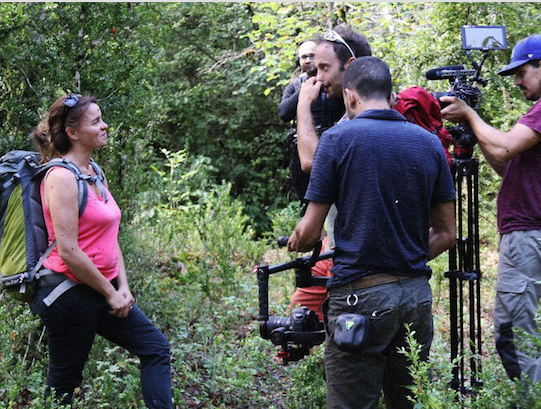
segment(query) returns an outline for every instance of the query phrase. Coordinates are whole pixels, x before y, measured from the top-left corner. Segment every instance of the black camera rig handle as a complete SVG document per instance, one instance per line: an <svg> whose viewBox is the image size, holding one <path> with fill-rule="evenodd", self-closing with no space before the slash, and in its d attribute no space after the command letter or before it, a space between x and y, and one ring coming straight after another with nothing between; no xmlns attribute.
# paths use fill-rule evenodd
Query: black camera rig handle
<svg viewBox="0 0 541 409"><path fill-rule="evenodd" d="M260 334L263 339L269 339L276 345L281 345L282 349L279 355L285 365L290 361L297 361L309 353L310 348L323 342L325 338L323 326L315 312L303 307L294 310L291 318L269 316L269 303L268 296L270 275L295 268L296 282L296 287L326 286L329 277L312 276L311 269L318 261L334 257L334 251L321 253L322 243L318 242L311 255L303 257L284 263L272 266L266 264L254 267L254 271L257 275L259 291L259 314ZM282 235L279 239L279 245L285 246L289 238Z"/></svg>
<svg viewBox="0 0 541 409"><path fill-rule="evenodd" d="M310 268L314 266L319 260L319 256L322 248L322 241L319 241L315 246L313 250L312 254L310 258L307 262L303 262L299 263L299 267L305 265ZM286 247L289 240L290 236L279 236L277 242L279 247ZM297 287L304 287L311 286L317 284L313 284L309 285L297 285ZM295 261L300 260L304 260L304 258L295 260ZM298 268L298 267L291 267L294 268Z"/></svg>
<svg viewBox="0 0 541 409"><path fill-rule="evenodd" d="M270 275L292 269L296 269L296 287L302 288L314 286L326 286L329 277L322 277L312 276L311 269L318 261L328 259L333 257L335 251L330 251L321 253L322 244L320 241L315 247L313 253L309 256L307 256L283 263L272 266L265 264L254 267L254 271L257 275L259 291L259 322L268 320L269 315L268 300L268 284ZM287 244L288 237L281 236L278 241Z"/></svg>

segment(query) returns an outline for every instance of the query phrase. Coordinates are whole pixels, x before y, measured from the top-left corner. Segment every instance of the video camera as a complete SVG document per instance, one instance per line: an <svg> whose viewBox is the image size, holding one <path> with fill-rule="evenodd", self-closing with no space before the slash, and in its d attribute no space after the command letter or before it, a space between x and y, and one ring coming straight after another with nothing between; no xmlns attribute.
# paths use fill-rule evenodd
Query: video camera
<svg viewBox="0 0 541 409"><path fill-rule="evenodd" d="M454 96L463 100L474 110L479 110L482 93L475 84L486 86L488 81L480 77L481 69L490 51L507 49L506 31L504 26L463 26L461 31L462 37L462 47L475 69L465 69L463 65L455 65L436 68L427 71L425 75L428 80L449 80L451 87L450 92L438 92L432 93L439 102L442 109L450 104L439 101L442 96ZM477 142L476 136L468 123L463 123L448 130L463 152L473 152L473 148ZM471 56L472 49L482 51L483 55L479 65Z"/></svg>
<svg viewBox="0 0 541 409"><path fill-rule="evenodd" d="M320 254L322 246L320 241L310 256L299 258L292 261L272 266L266 265L256 266L253 271L257 273L259 292L259 314L260 334L263 339L270 339L273 344L281 346L278 357L282 359L283 365L287 365L289 361L297 361L309 354L311 348L322 343L325 339L325 332L323 324L315 312L306 307L295 308L288 317L277 317L269 315L269 303L268 299L269 279L270 275L295 268L296 287L326 286L328 277L322 277L312 276L311 269L318 261L330 258L334 255L333 250ZM278 240L279 247L287 245L288 237L281 236Z"/></svg>

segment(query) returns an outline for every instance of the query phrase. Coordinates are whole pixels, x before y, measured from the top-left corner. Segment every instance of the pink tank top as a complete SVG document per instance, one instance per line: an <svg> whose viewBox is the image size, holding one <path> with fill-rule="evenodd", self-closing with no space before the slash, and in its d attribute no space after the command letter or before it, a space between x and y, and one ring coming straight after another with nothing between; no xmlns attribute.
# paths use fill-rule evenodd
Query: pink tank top
<svg viewBox="0 0 541 409"><path fill-rule="evenodd" d="M121 216L121 212L111 194L107 189L108 201L106 202L89 188L88 193L88 202L79 220L79 246L90 258L96 266L109 281L117 277L119 268L118 263L119 258L118 243L118 235ZM44 263L45 267L55 272L64 274L74 281L81 284L82 282L73 275L59 255L56 246ZM44 202L44 182L41 186L41 196L45 221L49 236L49 244L55 239L50 212ZM58 168L52 168L51 172Z"/></svg>

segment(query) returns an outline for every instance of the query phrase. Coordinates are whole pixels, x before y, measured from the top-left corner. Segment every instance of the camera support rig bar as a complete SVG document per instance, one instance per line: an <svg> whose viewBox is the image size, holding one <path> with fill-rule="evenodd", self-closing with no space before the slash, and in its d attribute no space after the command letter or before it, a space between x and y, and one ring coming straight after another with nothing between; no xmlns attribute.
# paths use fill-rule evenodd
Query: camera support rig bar
<svg viewBox="0 0 541 409"><path fill-rule="evenodd" d="M295 268L296 287L326 286L328 277L322 277L312 276L311 269L318 261L333 258L334 251L320 253L322 245L320 241L315 248L312 255L300 258L284 263L272 266L264 265L254 267L254 271L257 275L259 291L259 316L260 334L263 339L270 339L273 344L282 346L278 355L284 365L291 361L297 361L309 354L311 348L322 343L325 339L325 331L322 323L315 312L305 307L296 308L292 312L290 317L275 317L269 315L269 302L268 297L269 277L274 274Z"/></svg>
<svg viewBox="0 0 541 409"><path fill-rule="evenodd" d="M479 164L477 159L454 159L452 167L452 172L456 183L457 197L456 207L457 221L457 239L455 247L449 250L449 269L444 276L449 279L451 358L453 362L458 358L457 364L453 367L453 378L450 385L461 394L468 394L483 385L478 376L481 372L482 339L481 334L481 292L480 287L481 277L479 248L478 174ZM469 367L470 375L470 388L466 387L466 379L465 351L469 347L470 353ZM465 334L464 316L465 310L464 303L467 298L468 304L469 326L469 338ZM467 287L468 297L464 295Z"/></svg>

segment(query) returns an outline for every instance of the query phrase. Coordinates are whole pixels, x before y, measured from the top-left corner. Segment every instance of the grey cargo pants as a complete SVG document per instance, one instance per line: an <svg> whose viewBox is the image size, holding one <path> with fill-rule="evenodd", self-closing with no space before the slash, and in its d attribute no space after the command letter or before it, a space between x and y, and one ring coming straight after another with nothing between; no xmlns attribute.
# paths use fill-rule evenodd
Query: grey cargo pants
<svg viewBox="0 0 541 409"><path fill-rule="evenodd" d="M496 347L508 376L512 379L521 379L524 373L534 384L541 379L541 356L530 353L526 344L521 350L517 335L517 328L521 328L528 334L533 335L537 327L535 320L535 316L539 308L539 303L541 296L541 231L515 231L503 234L500 240L500 251L494 313L494 322Z"/></svg>

